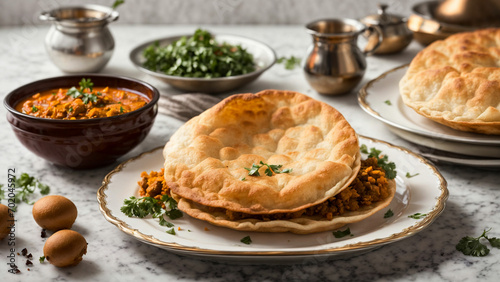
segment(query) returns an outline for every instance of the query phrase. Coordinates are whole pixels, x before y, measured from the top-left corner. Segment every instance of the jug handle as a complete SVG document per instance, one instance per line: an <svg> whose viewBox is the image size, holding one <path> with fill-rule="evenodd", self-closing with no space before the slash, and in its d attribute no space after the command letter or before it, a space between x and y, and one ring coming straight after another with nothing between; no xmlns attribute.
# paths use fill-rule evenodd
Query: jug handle
<svg viewBox="0 0 500 282"><path fill-rule="evenodd" d="M46 11L44 11L40 13L39 18L40 20L45 21L54 21L56 20L55 17L50 16L50 12Z"/></svg>
<svg viewBox="0 0 500 282"><path fill-rule="evenodd" d="M368 42L364 49L363 53L366 57L372 55L381 44L383 40L383 35L382 31L379 26L374 25L370 26L365 29L365 32L368 32L368 35L366 36L363 34L364 37L367 38ZM370 38L376 38L377 40L375 44L371 49L367 50L367 48L370 43ZM374 37L374 33L376 33L376 37Z"/></svg>
<svg viewBox="0 0 500 282"><path fill-rule="evenodd" d="M110 15L107 19L107 22L110 23L115 21L119 18L119 14L118 12L114 10L115 11L112 11Z"/></svg>

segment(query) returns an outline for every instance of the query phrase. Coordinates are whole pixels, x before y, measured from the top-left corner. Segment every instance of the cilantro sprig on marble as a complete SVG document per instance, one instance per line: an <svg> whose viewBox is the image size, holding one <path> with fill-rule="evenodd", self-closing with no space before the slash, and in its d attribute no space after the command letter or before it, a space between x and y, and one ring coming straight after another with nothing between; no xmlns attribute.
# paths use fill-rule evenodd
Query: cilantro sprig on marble
<svg viewBox="0 0 500 282"><path fill-rule="evenodd" d="M487 230L483 230L483 233L479 237L475 237L467 236L462 238L456 246L456 250L461 251L464 255L479 256L484 256L488 255L490 251L488 247L482 243L481 244L481 239L485 239L489 242L492 247L496 248L500 248L500 238L492 237L488 237L487 234L491 229L491 228Z"/></svg>
<svg viewBox="0 0 500 282"><path fill-rule="evenodd" d="M380 155L382 151L375 149L377 148L372 148L368 151L368 147L364 144L360 146L360 151L363 153L368 154L368 158L375 157L377 160L378 166L382 168L386 173L386 177L390 179L394 179L397 175L396 166L394 162L389 162L388 160L388 156L386 155Z"/></svg>
<svg viewBox="0 0 500 282"><path fill-rule="evenodd" d="M124 205L120 209L123 213L129 217L136 217L143 218L151 214L153 218L158 218L160 226L172 227L175 225L165 219L164 215L173 220L182 217L183 213L177 208L177 204L175 200L171 197L167 195L163 195L160 200L150 197L145 197L137 198L132 196L128 199L124 199ZM162 209L162 203L166 207ZM168 233L172 234L171 232Z"/></svg>
<svg viewBox="0 0 500 282"><path fill-rule="evenodd" d="M270 165L260 161L260 164L252 164L252 168L244 168L249 171L248 175L251 176L260 176L259 169L264 166L267 166L265 173L268 176L272 176L275 174L288 173L292 172L292 168L283 169L285 170L280 170L282 166L283 165Z"/></svg>
<svg viewBox="0 0 500 282"><path fill-rule="evenodd" d="M41 195L46 195L50 193L50 187L47 185L42 183L34 177L26 173L22 173L19 177L14 176L13 186L9 185L9 191L12 190L15 195L14 198L15 203L18 204L22 202L29 204L34 204L35 201L30 200L37 189ZM5 185L0 185L0 200L6 199L5 192L3 186ZM12 211L16 211L16 207L14 207Z"/></svg>
<svg viewBox="0 0 500 282"><path fill-rule="evenodd" d="M293 70L295 67L299 67L301 62L301 59L297 57L293 56L287 57L284 56L279 58L276 61L277 64L284 64L285 69L289 70Z"/></svg>

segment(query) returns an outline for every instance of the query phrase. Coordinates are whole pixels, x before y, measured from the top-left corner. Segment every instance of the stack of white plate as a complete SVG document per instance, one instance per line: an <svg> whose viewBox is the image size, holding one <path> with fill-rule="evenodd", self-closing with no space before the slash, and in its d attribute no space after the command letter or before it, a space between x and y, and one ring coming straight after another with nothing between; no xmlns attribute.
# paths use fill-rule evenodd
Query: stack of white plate
<svg viewBox="0 0 500 282"><path fill-rule="evenodd" d="M500 135L487 135L464 132L452 129L424 117L405 105L399 95L399 82L407 70L407 66L402 66L385 73L365 85L361 90L358 96L358 101L361 107L369 114L385 123L392 132L400 137L417 145L421 154L432 160L478 167L493 168L500 168Z"/></svg>

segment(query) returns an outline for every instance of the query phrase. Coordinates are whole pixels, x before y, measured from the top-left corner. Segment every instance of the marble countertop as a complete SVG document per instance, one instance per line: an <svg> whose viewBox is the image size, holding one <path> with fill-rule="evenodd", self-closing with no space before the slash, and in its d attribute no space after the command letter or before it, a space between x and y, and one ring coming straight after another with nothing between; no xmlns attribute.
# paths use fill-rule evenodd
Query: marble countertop
<svg viewBox="0 0 500 282"><path fill-rule="evenodd" d="M153 128L144 142L114 164L99 169L76 171L53 166L28 151L18 142L5 118L6 109L0 106L0 153L0 183L7 183L8 169L15 169L18 173L27 172L51 187L51 194L60 194L73 200L80 212L73 228L83 234L89 243L87 254L78 266L60 269L39 261L45 240L40 235L41 230L33 220L30 205L20 204L18 208L15 235L17 252L26 247L34 256L34 266L28 271L23 256L17 256L17 264L22 272L14 276L7 272L9 247L6 240L0 241L0 276L13 281L38 281L45 280L70 281L75 280L94 281L195 280L218 281L322 281L330 280L383 281L492 281L500 277L500 249L492 249L488 256L479 258L464 255L454 249L461 237L469 235L479 236L485 228L491 228L490 236L500 236L500 189L498 171L444 164L436 165L447 181L450 194L445 210L431 226L413 236L362 255L328 260L311 260L289 265L270 264L250 265L212 261L177 255L140 242L120 231L103 217L96 200L96 193L105 175L120 162L165 143L182 122L168 116L158 115ZM255 82L235 92L256 92L263 89L284 89L298 91L328 103L337 108L347 119L358 133L410 148L411 144L393 134L379 121L366 114L358 105L356 93L362 85L386 71L409 62L422 47L414 42L401 54L368 58L368 68L362 82L357 89L346 95L333 97L319 95L308 85L300 69L290 71L277 64ZM48 30L48 26L26 26L0 29L0 63L0 96L2 100L11 90L35 80L63 74L49 60L43 46L44 37ZM148 81L157 87L163 95L174 95L180 92L140 73L128 59L129 52L138 44L155 38L192 32L196 26L148 25L131 26L121 25L111 27L116 43L115 53L102 73L124 75ZM213 32L237 34L260 40L272 46L279 56L303 56L311 40L302 26L212 26Z"/></svg>

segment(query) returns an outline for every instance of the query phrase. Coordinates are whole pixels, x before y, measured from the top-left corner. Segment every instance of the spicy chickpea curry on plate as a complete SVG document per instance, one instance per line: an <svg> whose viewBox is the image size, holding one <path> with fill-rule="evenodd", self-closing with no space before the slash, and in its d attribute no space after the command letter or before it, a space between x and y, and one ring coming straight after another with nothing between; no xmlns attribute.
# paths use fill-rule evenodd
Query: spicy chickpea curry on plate
<svg viewBox="0 0 500 282"><path fill-rule="evenodd" d="M108 87L94 87L94 84L88 79L83 78L79 84L79 88L75 87L54 89L40 92L26 98L16 105L16 110L29 115L43 118L69 120L78 120L109 117L124 114L138 109L146 105L149 101L148 97L123 89Z"/></svg>

